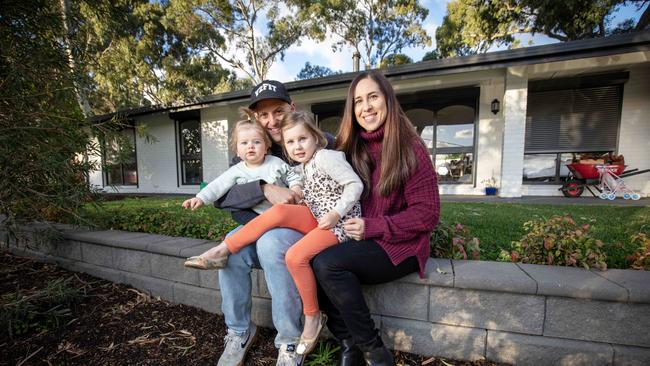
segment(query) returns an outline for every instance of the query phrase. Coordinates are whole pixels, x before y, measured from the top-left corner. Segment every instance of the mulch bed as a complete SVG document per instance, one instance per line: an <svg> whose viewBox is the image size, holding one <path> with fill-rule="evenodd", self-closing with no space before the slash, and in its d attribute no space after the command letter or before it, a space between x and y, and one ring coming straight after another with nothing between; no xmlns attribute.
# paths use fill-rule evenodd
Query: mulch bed
<svg viewBox="0 0 650 366"><path fill-rule="evenodd" d="M39 262L0 251L0 355L0 365L215 365L223 347L223 339L226 329L223 317L184 305L176 305L156 299L130 287L95 278L86 274L69 272L53 264ZM47 299L35 300L30 315L12 319L10 309L16 309L16 303L24 304L36 298L40 290L57 281L66 283L68 289L72 288L84 295L66 304L60 305L49 303ZM277 352L273 344L274 330L260 327L260 333L247 358L245 365L274 365ZM396 352L396 361L402 365L459 365L490 366L498 364L484 361L472 362L445 360ZM54 321L46 315L52 308L61 315ZM15 328L15 323L21 323L22 327Z"/></svg>

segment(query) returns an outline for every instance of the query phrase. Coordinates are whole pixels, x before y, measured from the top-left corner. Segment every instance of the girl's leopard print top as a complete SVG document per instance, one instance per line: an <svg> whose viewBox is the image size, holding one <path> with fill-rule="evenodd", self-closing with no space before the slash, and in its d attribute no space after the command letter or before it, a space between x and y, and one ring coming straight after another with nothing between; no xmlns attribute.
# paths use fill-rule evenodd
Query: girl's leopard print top
<svg viewBox="0 0 650 366"><path fill-rule="evenodd" d="M315 158L318 153L324 150L319 150L314 155L310 161L303 165L304 182L303 187L304 201L314 216L317 220L333 209L338 200L340 200L343 192L343 187L337 181L315 164ZM356 201L353 206L345 216L341 218L337 224L331 229L338 239L339 243L350 239L344 232L342 223L351 218L356 218L361 217L361 207L359 201Z"/></svg>

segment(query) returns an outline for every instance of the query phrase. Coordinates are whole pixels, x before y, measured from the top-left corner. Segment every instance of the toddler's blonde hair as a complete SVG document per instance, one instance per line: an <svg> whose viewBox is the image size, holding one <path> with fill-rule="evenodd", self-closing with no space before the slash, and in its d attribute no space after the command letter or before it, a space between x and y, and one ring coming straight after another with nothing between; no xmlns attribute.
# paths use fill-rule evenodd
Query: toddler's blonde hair
<svg viewBox="0 0 650 366"><path fill-rule="evenodd" d="M248 108L243 107L239 108L241 118L247 118L241 120L236 123L231 134L230 143L229 147L236 155L237 151L237 134L241 131L247 129L253 129L257 131L263 139L266 145L268 151L271 146L271 140L265 129L263 127L255 118L254 112Z"/></svg>
<svg viewBox="0 0 650 366"><path fill-rule="evenodd" d="M309 113L304 112L300 111L286 113L282 120L281 125L281 129L283 133L287 130L294 127L298 125L304 125L308 132L312 134L317 141L317 145L321 148L325 148L327 146L328 142L323 132L317 127L315 122ZM284 143L283 148L284 150Z"/></svg>

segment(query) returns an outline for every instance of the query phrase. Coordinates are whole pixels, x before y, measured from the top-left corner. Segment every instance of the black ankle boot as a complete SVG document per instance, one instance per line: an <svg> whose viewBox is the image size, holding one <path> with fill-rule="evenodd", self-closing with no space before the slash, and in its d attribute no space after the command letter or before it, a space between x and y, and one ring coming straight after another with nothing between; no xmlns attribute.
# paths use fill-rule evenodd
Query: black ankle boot
<svg viewBox="0 0 650 366"><path fill-rule="evenodd" d="M392 353L384 346L383 342L378 335L374 340L365 345L361 346L363 352L363 356L367 366L394 366L394 359Z"/></svg>
<svg viewBox="0 0 650 366"><path fill-rule="evenodd" d="M340 343L340 350L341 352L339 360L339 366L358 366L362 364L363 359L363 355L360 349L356 345L352 339L343 339Z"/></svg>

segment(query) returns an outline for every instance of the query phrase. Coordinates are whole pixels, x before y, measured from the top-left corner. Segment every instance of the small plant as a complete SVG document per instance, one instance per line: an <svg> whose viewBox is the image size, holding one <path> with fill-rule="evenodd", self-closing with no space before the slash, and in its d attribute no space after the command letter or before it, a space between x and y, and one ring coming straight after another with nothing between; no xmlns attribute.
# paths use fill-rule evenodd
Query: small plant
<svg viewBox="0 0 650 366"><path fill-rule="evenodd" d="M650 270L650 238L644 233L640 233L633 235L630 239L632 243L637 248L633 255L629 256L627 259L631 263L630 267L634 269L643 270Z"/></svg>
<svg viewBox="0 0 650 366"><path fill-rule="evenodd" d="M482 180L481 182L485 187L494 188L496 187L496 180L494 177L490 177L490 178Z"/></svg>
<svg viewBox="0 0 650 366"><path fill-rule="evenodd" d="M431 250L431 256L439 258L462 259L469 259L478 260L480 256L480 242L478 238L471 236L469 228L460 224L452 225L447 224L441 221L433 232L430 240Z"/></svg>
<svg viewBox="0 0 650 366"><path fill-rule="evenodd" d="M70 284L72 277L65 279L58 279L47 284L45 288L28 294L10 293L3 295L0 299L0 336L6 336L10 338L32 332L42 332L60 327L71 315L70 306L84 296L82 292Z"/></svg>
<svg viewBox="0 0 650 366"><path fill-rule="evenodd" d="M510 252L502 250L499 259L505 261L539 264L560 265L589 268L597 268L601 270L606 270L607 266L605 262L606 254L601 250L603 243L599 240L593 238L589 232L590 227L588 224L578 225L571 216L554 216L548 220L535 220L524 223L524 229L527 233L521 240L512 242Z"/></svg>
<svg viewBox="0 0 650 366"><path fill-rule="evenodd" d="M337 361L335 355L339 351L340 347L336 346L332 346L332 344L326 341L320 341L316 349L310 354L306 362L305 361L305 366L323 366L336 365Z"/></svg>

